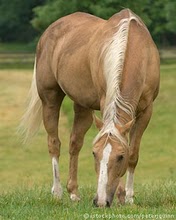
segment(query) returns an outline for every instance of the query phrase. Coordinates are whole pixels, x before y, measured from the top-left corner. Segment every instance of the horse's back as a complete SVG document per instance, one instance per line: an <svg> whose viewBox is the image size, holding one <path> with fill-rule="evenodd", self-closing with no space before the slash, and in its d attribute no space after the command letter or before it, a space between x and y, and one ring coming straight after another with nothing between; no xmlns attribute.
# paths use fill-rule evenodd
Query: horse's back
<svg viewBox="0 0 176 220"><path fill-rule="evenodd" d="M39 41L37 50L38 56L39 59L41 49L43 52L46 46L49 54L49 52L54 52L57 46L57 44L64 44L64 49L70 49L70 51L74 49L78 43L78 41L83 44L82 41L85 43L88 38L96 28L98 25L98 23L103 21L103 20L95 16L85 13L80 12L76 12L76 13L71 14L61 18L51 24L45 31L41 37ZM63 48L59 48L63 51L64 51Z"/></svg>

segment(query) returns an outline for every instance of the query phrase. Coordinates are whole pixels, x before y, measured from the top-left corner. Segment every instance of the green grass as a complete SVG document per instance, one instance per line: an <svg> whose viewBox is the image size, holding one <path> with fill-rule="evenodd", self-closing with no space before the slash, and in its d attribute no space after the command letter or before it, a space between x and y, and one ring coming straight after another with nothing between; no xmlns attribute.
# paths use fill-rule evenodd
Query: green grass
<svg viewBox="0 0 176 220"><path fill-rule="evenodd" d="M132 217L130 219L142 219L142 215L147 217L143 219L150 219L146 216L154 216L156 217L151 219L161 219L159 216L163 217L162 219L175 219L176 215L176 211L174 205L176 197L175 184L174 182L168 182L166 185L161 182L156 185L146 185L138 186L138 190L137 195L135 199L135 205L131 206L130 205L120 206L115 199L111 208L111 209L103 208L105 209L100 209L93 207L92 202L92 197L94 196L95 188L91 187L87 187L81 188L80 192L82 199L82 201L78 203L71 202L66 192L64 192L64 196L62 200L58 201L52 197L47 187L43 186L41 187L37 186L29 189L24 186L17 189L10 193L1 196L0 201L1 208L0 211L0 219L11 219L24 220L31 219L40 220L47 219L45 220L58 219L68 220L81 219L103 219L103 215L107 217L104 219L109 219L115 217L115 219L121 219L117 216L124 216L129 219L130 215ZM134 218L135 215L139 218Z"/></svg>
<svg viewBox="0 0 176 220"><path fill-rule="evenodd" d="M64 195L63 200L57 201L50 195L50 190L52 182L51 163L48 153L46 141L46 134L42 126L37 137L27 146L22 146L18 137L15 132L24 108L24 103L29 89L32 76L32 69L12 69L0 70L0 101L1 105L0 112L0 194L0 219L68 219L103 219L102 214L126 215L143 214L162 215L166 214L175 215L165 219L176 219L176 172L175 168L176 148L176 139L175 135L176 127L176 121L175 114L176 104L175 100L176 64L161 65L161 84L160 93L155 103L154 108L153 116L148 128L143 137L140 152L140 157L135 176L135 206L124 206L116 207L116 199L111 209L97 209L92 206L92 200L95 194L96 188L96 178L92 153L92 141L97 132L94 125L86 135L85 143L80 154L79 163L79 180L80 192L82 200L77 204L71 202L65 189L68 173L68 161L69 157L68 150L69 137L73 115L71 103L67 98L65 101L62 110L60 125L60 135L62 143L60 162L61 181L64 188ZM157 219L156 216L152 218L149 217L144 219ZM134 217L130 219L138 219ZM142 220L142 217L137 218Z"/></svg>

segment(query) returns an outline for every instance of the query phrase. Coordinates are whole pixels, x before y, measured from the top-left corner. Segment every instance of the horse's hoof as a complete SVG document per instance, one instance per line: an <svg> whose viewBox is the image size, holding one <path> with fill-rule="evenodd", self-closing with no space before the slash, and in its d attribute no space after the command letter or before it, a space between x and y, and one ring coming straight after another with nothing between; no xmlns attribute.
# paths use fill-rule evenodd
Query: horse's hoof
<svg viewBox="0 0 176 220"><path fill-rule="evenodd" d="M52 193L55 198L60 199L62 198L63 192L62 187L58 187L56 188L53 186L51 190Z"/></svg>
<svg viewBox="0 0 176 220"><path fill-rule="evenodd" d="M70 199L73 201L79 202L80 201L80 197L75 194L70 193L72 194L70 194Z"/></svg>
<svg viewBox="0 0 176 220"><path fill-rule="evenodd" d="M125 199L125 203L131 205L135 202L134 201L133 197L126 197Z"/></svg>

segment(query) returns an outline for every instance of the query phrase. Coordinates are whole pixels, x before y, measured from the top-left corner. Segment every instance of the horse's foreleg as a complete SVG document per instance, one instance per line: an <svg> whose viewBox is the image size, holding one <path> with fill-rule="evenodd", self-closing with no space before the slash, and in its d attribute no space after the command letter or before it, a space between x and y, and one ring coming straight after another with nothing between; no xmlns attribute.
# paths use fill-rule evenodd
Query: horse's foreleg
<svg viewBox="0 0 176 220"><path fill-rule="evenodd" d="M67 185L67 189L70 194L70 196L71 200L75 201L79 201L80 199L78 193L77 175L78 163L78 159L79 153L83 144L84 136L87 131L90 127L92 123L92 111L84 108L76 104L75 103L74 108L75 114L73 127L72 130L70 140L70 147L69 151L70 155L69 174L68 182Z"/></svg>
<svg viewBox="0 0 176 220"><path fill-rule="evenodd" d="M45 128L48 134L48 148L52 161L53 178L53 182L52 193L53 193L55 197L61 198L62 194L62 189L60 181L58 164L60 153L60 146L61 144L58 135L58 128L59 112L62 101L64 97L64 95L63 94L59 94L58 91L48 91L45 95L42 100L43 106L43 120Z"/></svg>
<svg viewBox="0 0 176 220"><path fill-rule="evenodd" d="M138 117L137 116L136 121L130 132L130 147L129 164L127 172L126 188L125 186L126 192L126 197L125 202L128 203L132 204L133 203L134 189L133 191L134 179L134 172L138 161L139 151L140 144L143 133L145 130L150 120L152 113L152 103L151 105L147 107L144 111L140 113Z"/></svg>
<svg viewBox="0 0 176 220"><path fill-rule="evenodd" d="M119 185L118 185L116 193L117 195L118 200L120 204L120 205L124 205L125 203L125 199L126 193L125 189L124 184L122 181L122 179L120 179Z"/></svg>

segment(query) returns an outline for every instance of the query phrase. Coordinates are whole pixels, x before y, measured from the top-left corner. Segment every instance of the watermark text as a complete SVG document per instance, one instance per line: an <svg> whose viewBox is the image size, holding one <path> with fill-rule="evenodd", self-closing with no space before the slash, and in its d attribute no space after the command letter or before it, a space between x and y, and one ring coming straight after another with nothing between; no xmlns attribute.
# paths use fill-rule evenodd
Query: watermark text
<svg viewBox="0 0 176 220"><path fill-rule="evenodd" d="M152 219L150 220L159 219L175 219L176 216L173 214L116 214L112 213L108 214L109 213L102 214L94 213L90 214L88 213L84 213L83 216L83 218L88 220L89 219L141 219L139 220L144 219Z"/></svg>

